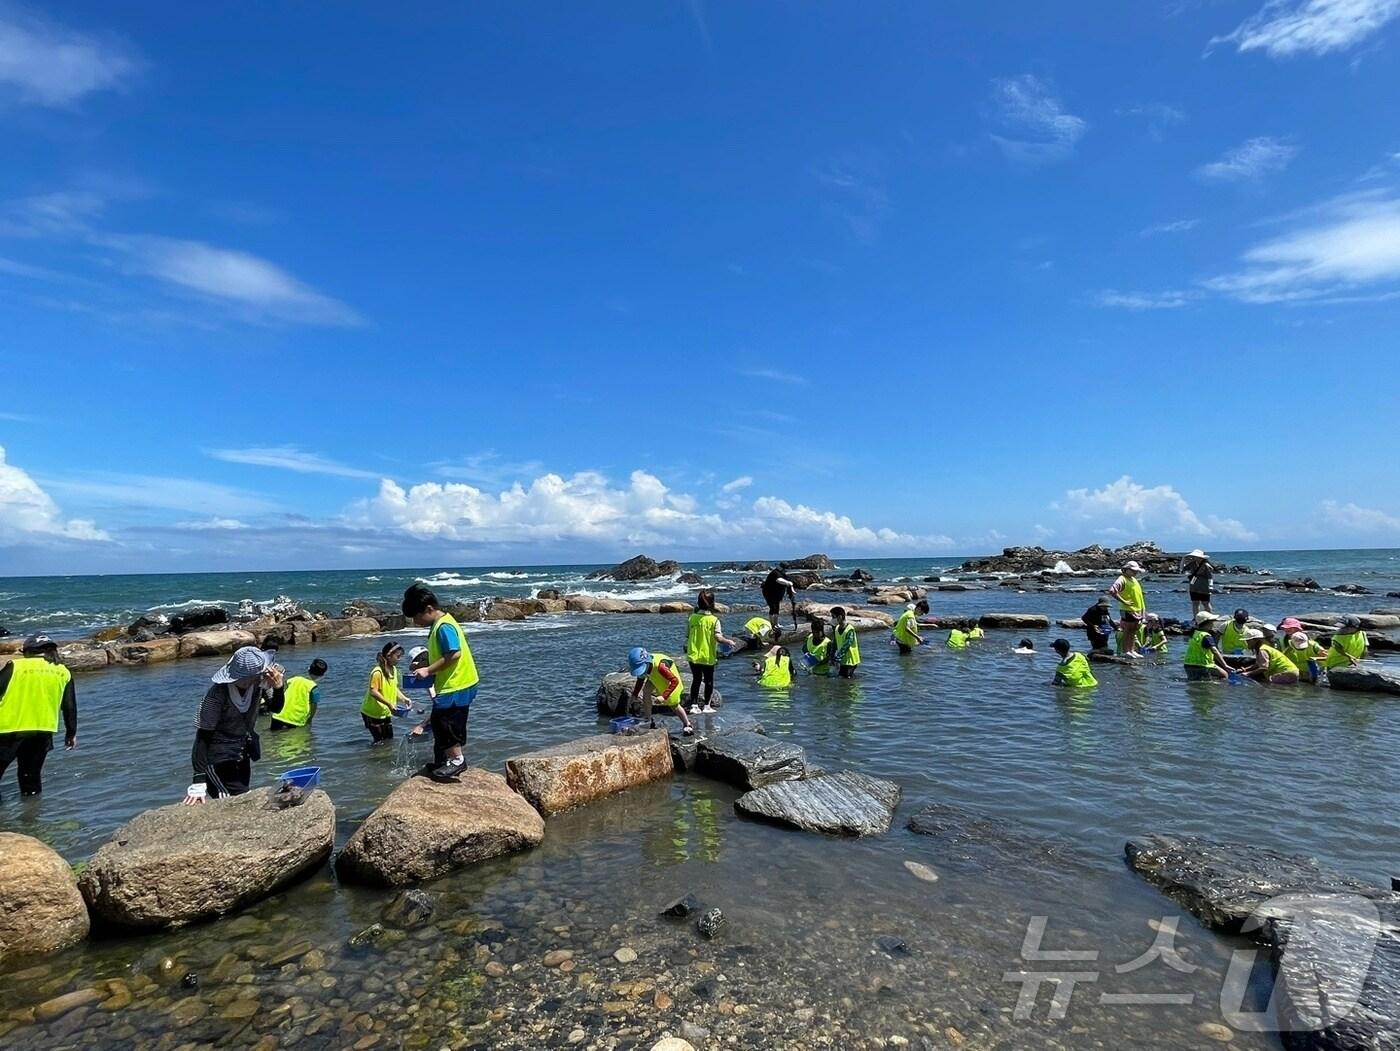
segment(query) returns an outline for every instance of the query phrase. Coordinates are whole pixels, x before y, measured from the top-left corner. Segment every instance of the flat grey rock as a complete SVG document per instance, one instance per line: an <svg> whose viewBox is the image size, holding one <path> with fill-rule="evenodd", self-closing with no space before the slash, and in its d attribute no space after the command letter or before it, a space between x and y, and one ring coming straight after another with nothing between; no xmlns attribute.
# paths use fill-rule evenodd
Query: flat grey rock
<svg viewBox="0 0 1400 1051"><path fill-rule="evenodd" d="M739 813L812 832L846 836L864 836L881 834L889 830L902 790L898 784L852 771L842 771L796 781L783 781L748 792L736 801L735 808Z"/></svg>
<svg viewBox="0 0 1400 1051"><path fill-rule="evenodd" d="M1327 670L1327 684L1333 689L1360 692L1374 692L1400 694L1400 672L1373 667L1341 667Z"/></svg>
<svg viewBox="0 0 1400 1051"><path fill-rule="evenodd" d="M697 750L696 769L703 775L749 790L777 782L799 779L805 775L805 751L799 746L747 731L720 734L702 741Z"/></svg>
<svg viewBox="0 0 1400 1051"><path fill-rule="evenodd" d="M700 744L710 737L722 734L744 731L763 735L766 729L753 717L748 715L691 714L691 719L696 729L696 734L687 736L678 730L671 733L670 742L674 768L678 771L692 771L696 769Z"/></svg>

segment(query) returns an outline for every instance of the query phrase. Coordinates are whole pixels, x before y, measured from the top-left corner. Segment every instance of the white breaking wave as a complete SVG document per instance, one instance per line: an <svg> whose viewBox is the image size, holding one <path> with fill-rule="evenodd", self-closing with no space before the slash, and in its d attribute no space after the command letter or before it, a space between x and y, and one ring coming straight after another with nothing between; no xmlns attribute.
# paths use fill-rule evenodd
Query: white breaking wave
<svg viewBox="0 0 1400 1051"><path fill-rule="evenodd" d="M1064 560L1059 560L1050 571L1057 574L1072 573L1074 569Z"/></svg>
<svg viewBox="0 0 1400 1051"><path fill-rule="evenodd" d="M364 578L366 582L377 582L381 580L381 577L372 575Z"/></svg>
<svg viewBox="0 0 1400 1051"><path fill-rule="evenodd" d="M231 600L217 599L192 599L187 601L157 605L149 607L148 611L172 610L201 606L226 606L232 604Z"/></svg>
<svg viewBox="0 0 1400 1051"><path fill-rule="evenodd" d="M485 583L481 578L477 577L466 578L450 572L441 572L427 578L417 578L420 582L434 586L447 587L479 586Z"/></svg>
<svg viewBox="0 0 1400 1051"><path fill-rule="evenodd" d="M520 572L496 571L492 571L485 574L487 578L498 580L521 580L528 579L533 576L543 575L541 574L532 574Z"/></svg>
<svg viewBox="0 0 1400 1051"><path fill-rule="evenodd" d="M644 586L633 590L624 591L584 589L573 593L588 597L632 601L646 599L655 599L687 597L696 590L689 586L676 583L667 583L649 587Z"/></svg>

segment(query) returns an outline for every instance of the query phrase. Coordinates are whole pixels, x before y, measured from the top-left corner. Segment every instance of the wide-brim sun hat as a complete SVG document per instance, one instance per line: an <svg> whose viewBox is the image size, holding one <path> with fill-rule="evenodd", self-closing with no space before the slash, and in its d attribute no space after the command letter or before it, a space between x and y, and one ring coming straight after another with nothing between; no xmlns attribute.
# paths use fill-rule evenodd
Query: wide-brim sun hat
<svg viewBox="0 0 1400 1051"><path fill-rule="evenodd" d="M1217 619L1216 615L1208 611L1201 611L1195 614L1194 621L1197 625L1212 623Z"/></svg>
<svg viewBox="0 0 1400 1051"><path fill-rule="evenodd" d="M1262 641L1265 637L1263 632L1256 629L1247 629L1243 634L1243 638L1245 642Z"/></svg>
<svg viewBox="0 0 1400 1051"><path fill-rule="evenodd" d="M1290 644L1294 649L1303 650L1309 647L1309 636L1304 632L1298 631L1291 634L1289 638Z"/></svg>
<svg viewBox="0 0 1400 1051"><path fill-rule="evenodd" d="M245 646L235 651L226 664L211 676L211 681L217 684L226 684L260 676L266 671L271 662L267 654L262 650L254 646Z"/></svg>
<svg viewBox="0 0 1400 1051"><path fill-rule="evenodd" d="M1197 547L1188 553L1187 557L1198 558L1203 558L1207 557L1205 552Z"/></svg>
<svg viewBox="0 0 1400 1051"><path fill-rule="evenodd" d="M1130 560L1122 567L1125 572L1130 571L1135 573L1139 573L1143 572L1143 568L1141 564L1135 560Z"/></svg>
<svg viewBox="0 0 1400 1051"><path fill-rule="evenodd" d="M1287 617L1279 623L1279 628L1287 632L1302 631L1302 622L1295 617Z"/></svg>
<svg viewBox="0 0 1400 1051"><path fill-rule="evenodd" d="M649 652L641 647L635 647L629 652L628 661L630 673L636 678L640 678L650 670L651 656Z"/></svg>

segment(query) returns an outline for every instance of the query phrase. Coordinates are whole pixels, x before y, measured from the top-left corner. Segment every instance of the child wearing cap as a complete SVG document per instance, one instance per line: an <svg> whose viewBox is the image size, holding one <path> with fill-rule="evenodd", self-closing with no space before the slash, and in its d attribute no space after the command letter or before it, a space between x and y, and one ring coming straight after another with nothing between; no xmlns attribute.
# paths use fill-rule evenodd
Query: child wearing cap
<svg viewBox="0 0 1400 1051"><path fill-rule="evenodd" d="M1199 611L1194 618L1194 630L1188 641L1184 661L1185 670L1188 681L1198 681L1214 679L1221 680L1228 679L1230 669L1210 629L1216 618L1209 611Z"/></svg>
<svg viewBox="0 0 1400 1051"><path fill-rule="evenodd" d="M635 680L631 695L634 700L640 695L642 700L642 717L652 729L656 727L653 715L653 703L656 702L678 714L683 724L683 733L688 736L695 732L684 706L684 685L673 659L663 653L652 653L639 646L631 649L628 656L629 671Z"/></svg>
<svg viewBox="0 0 1400 1051"><path fill-rule="evenodd" d="M1245 652L1246 646L1245 634L1249 617L1248 610L1241 608L1234 611L1233 617L1226 625L1221 634L1220 641L1221 649L1228 654L1240 654Z"/></svg>

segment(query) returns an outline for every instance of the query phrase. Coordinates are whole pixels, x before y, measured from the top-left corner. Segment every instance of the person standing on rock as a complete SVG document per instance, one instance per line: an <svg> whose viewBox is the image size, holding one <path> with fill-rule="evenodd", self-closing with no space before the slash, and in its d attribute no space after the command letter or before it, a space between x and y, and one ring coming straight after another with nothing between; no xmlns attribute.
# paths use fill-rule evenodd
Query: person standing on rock
<svg viewBox="0 0 1400 1051"><path fill-rule="evenodd" d="M1106 653L1110 651L1110 643L1119 626L1111 618L1111 602L1106 596L1098 599L1082 616L1087 638L1091 651Z"/></svg>
<svg viewBox="0 0 1400 1051"><path fill-rule="evenodd" d="M1052 648L1060 658L1053 679L1054 685L1075 688L1083 688L1094 687L1099 685L1084 654L1073 652L1068 640L1061 638L1053 641Z"/></svg>
<svg viewBox="0 0 1400 1051"><path fill-rule="evenodd" d="M307 675L289 678L281 689L274 692L273 699L267 703L266 710L272 717L269 730L276 732L300 728L308 725L314 718L320 702L319 681L329 670L326 661L316 657L310 664Z"/></svg>
<svg viewBox="0 0 1400 1051"><path fill-rule="evenodd" d="M255 728L258 714L258 697L264 688L279 689L283 684L268 655L256 646L246 646L235 651L226 664L215 673L200 706L192 755L193 779L185 799L186 805L203 803L206 797L216 798L247 793L251 780L251 764L261 757L260 742Z"/></svg>
<svg viewBox="0 0 1400 1051"><path fill-rule="evenodd" d="M361 706L362 720L375 745L394 738L392 718L399 699L399 677L398 662L403 653L403 646L396 642L389 642L383 646L370 673L367 690Z"/></svg>
<svg viewBox="0 0 1400 1051"><path fill-rule="evenodd" d="M832 607L832 644L834 651L832 659L838 668L838 676L842 678L852 678L861 662L859 644L855 628L847 624L847 616L844 607Z"/></svg>
<svg viewBox="0 0 1400 1051"><path fill-rule="evenodd" d="M785 561L769 573L761 586L761 591L768 608L769 616L775 625L781 617L781 606L784 598L790 599L794 630L798 625L794 582L787 578L788 567Z"/></svg>
<svg viewBox="0 0 1400 1051"><path fill-rule="evenodd" d="M1192 550L1182 561L1182 570L1186 575L1193 616L1201 612L1213 612L1211 602L1214 570L1209 558L1200 548Z"/></svg>
<svg viewBox="0 0 1400 1051"><path fill-rule="evenodd" d="M628 659L629 670L636 681L630 695L633 701L640 695L642 702L642 717L652 729L657 728L653 716L653 703L656 702L678 714L683 724L683 733L688 736L695 732L684 706L684 685L673 659L662 653L652 653L639 646L630 649Z"/></svg>
<svg viewBox="0 0 1400 1051"><path fill-rule="evenodd" d="M465 767L463 751L471 705L476 695L480 680L465 632L452 615L440 608L438 598L432 590L421 584L415 584L406 589L401 605L402 614L412 619L416 626L428 628L428 663L414 673L418 679L433 679L433 708L429 719L434 739L434 764L429 775L436 780L456 781Z"/></svg>
<svg viewBox="0 0 1400 1051"><path fill-rule="evenodd" d="M1109 589L1109 594L1119 603L1120 629L1123 640L1122 655L1131 658L1140 658L1139 631L1146 614L1145 598L1142 586L1138 578L1143 572L1142 566L1135 560L1131 560L1124 565L1120 575Z"/></svg>
<svg viewBox="0 0 1400 1051"><path fill-rule="evenodd" d="M716 612L714 592L702 589L697 596L696 611L690 615L688 622L686 652L692 678L689 701L692 712L714 713L712 702L714 686L714 674L718 659L720 645L726 645L732 649L739 647L739 642L725 636Z"/></svg>
<svg viewBox="0 0 1400 1051"><path fill-rule="evenodd" d="M927 600L921 599L915 603L909 604L900 615L893 628L893 639L901 655L912 654L915 647L922 645L923 641L919 631L918 617L929 613L930 608Z"/></svg>
<svg viewBox="0 0 1400 1051"><path fill-rule="evenodd" d="M22 646L21 657L0 668L0 781L11 762L17 763L17 781L21 796L39 796L42 792L42 770L61 716L64 724L65 750L72 750L77 744L77 710L75 689L70 671L60 660L57 644L47 636L35 635L26 639Z"/></svg>

